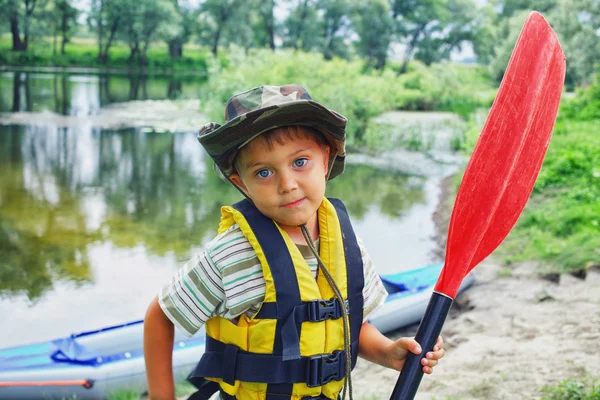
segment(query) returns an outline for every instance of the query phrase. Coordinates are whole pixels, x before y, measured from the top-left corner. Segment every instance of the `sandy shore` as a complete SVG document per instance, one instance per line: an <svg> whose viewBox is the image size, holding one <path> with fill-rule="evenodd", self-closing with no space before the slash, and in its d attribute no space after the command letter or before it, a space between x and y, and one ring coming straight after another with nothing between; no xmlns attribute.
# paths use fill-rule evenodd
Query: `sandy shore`
<svg viewBox="0 0 600 400"><path fill-rule="evenodd" d="M597 375L600 367L600 272L591 270L584 281L569 275L562 275L559 284L540 279L535 275L532 264L519 265L510 276L497 277L502 266L492 258L485 261L477 267L477 283L465 293L470 310L464 310L447 320L443 332L446 343L447 354L431 376L424 376L417 399L534 399L542 397L541 387L554 384L564 379L588 374ZM354 397L358 399L388 399L399 374L395 372L361 360L353 373ZM395 332L392 337L415 334L416 326L401 332Z"/></svg>
<svg viewBox="0 0 600 400"><path fill-rule="evenodd" d="M600 268L592 267L583 279L566 274L560 276L559 284L542 279L535 272L535 263L525 263L508 269L493 255L476 267L476 283L454 302L463 306L458 310L454 309L446 322L442 333L446 341L447 354L433 374L423 378L417 399L538 399L543 396L542 387L555 384L565 379L589 374L597 377L600 373ZM360 359L353 373L354 399L388 399L399 374ZM442 185L442 198L434 219L439 229L438 241L443 248L451 208L449 203L451 179L446 179ZM404 330L392 333L389 337L413 336L418 327L414 326ZM441 248L438 254L444 254Z"/></svg>

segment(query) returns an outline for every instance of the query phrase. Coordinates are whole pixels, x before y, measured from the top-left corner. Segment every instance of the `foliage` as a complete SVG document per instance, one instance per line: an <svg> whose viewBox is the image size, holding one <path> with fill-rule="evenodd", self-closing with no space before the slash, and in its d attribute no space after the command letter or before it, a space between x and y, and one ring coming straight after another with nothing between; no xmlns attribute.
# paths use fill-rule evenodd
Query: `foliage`
<svg viewBox="0 0 600 400"><path fill-rule="evenodd" d="M349 18L352 12L353 8L351 0L317 0L317 7L322 12L323 44L322 52L325 59L329 60L336 56L344 58L348 58L348 50L345 40L351 33L351 22Z"/></svg>
<svg viewBox="0 0 600 400"><path fill-rule="evenodd" d="M497 82L501 81L504 75L504 72L508 64L522 27L529 13L528 9L516 12L509 18L503 21L501 27L497 32L503 39L495 43L493 54L490 58L490 62L489 66L491 75Z"/></svg>
<svg viewBox="0 0 600 400"><path fill-rule="evenodd" d="M576 96L573 100L569 101L562 107L565 117L581 120L594 120L592 119L600 120L600 78L596 76L591 86L585 89L582 89L577 92Z"/></svg>
<svg viewBox="0 0 600 400"><path fill-rule="evenodd" d="M360 39L357 44L357 48L360 55L366 59L367 68L373 66L377 69L382 69L386 63L388 50L391 40L391 35L394 22L390 14L390 8L387 0L373 0L375 1L366 2L357 7L354 25Z"/></svg>
<svg viewBox="0 0 600 400"><path fill-rule="evenodd" d="M71 5L68 0L55 0L55 4L51 14L54 22L54 42L56 45L56 36L60 33L62 38L61 43L61 52L63 55L65 46L70 40L77 23L77 18L79 13L77 9Z"/></svg>
<svg viewBox="0 0 600 400"><path fill-rule="evenodd" d="M600 63L600 4L595 0L510 0L502 1L498 0L482 9L480 16L481 20L477 34L474 38L473 46L479 60L490 65L490 69L495 79L500 82L519 34L526 18L531 10L538 10L544 15L557 34L567 59L567 70L566 85L568 89L572 89L579 85L585 85Z"/></svg>
<svg viewBox="0 0 600 400"><path fill-rule="evenodd" d="M247 18L250 7L244 6L243 0L207 0L200 5L197 23L197 31L199 34L199 43L212 46L213 55L217 56L219 45L222 40L222 36L229 34L229 40L232 42L237 39L247 38L249 33L246 28L245 35L239 35L240 28L245 28L248 24Z"/></svg>
<svg viewBox="0 0 600 400"><path fill-rule="evenodd" d="M399 77L390 69L381 72L363 71L363 63L359 61L350 62L336 58L327 62L319 54L287 51L275 54L265 50L252 50L248 54L232 49L228 66L222 67L215 63L209 68L209 79L206 91L202 94L203 110L215 121L223 121L223 104L234 94L262 84L278 85L294 82L304 85L316 100L339 112L348 119L348 144L350 148L369 147L373 144L384 142L379 139L380 132L371 120L376 116L388 110L453 110L468 107L489 105L494 91L479 78L470 82L469 76L480 74L478 67L462 67L451 65L436 65L429 67L419 64L410 72Z"/></svg>
<svg viewBox="0 0 600 400"><path fill-rule="evenodd" d="M567 72L566 83L567 87L570 91L577 86L584 86L590 83L590 78L600 65L600 4L595 0L562 0L548 15L548 19L556 31L567 58Z"/></svg>
<svg viewBox="0 0 600 400"><path fill-rule="evenodd" d="M422 61L427 65L440 60L449 59L452 50L461 48L464 41L470 41L473 30L471 23L474 19L476 9L475 2L471 0L431 0L420 1L393 0L392 5L392 16L396 23L395 35L406 45L403 58L403 65L399 73L406 72L407 64L414 54L416 58Z"/></svg>
<svg viewBox="0 0 600 400"><path fill-rule="evenodd" d="M130 60L134 60L137 56L143 66L146 63L148 50L151 43L157 39L161 39L162 42L166 42L182 34L181 24L182 20L181 16L171 0L146 0L140 3L130 2L125 2L121 15L122 20L118 37L128 44L130 51Z"/></svg>
<svg viewBox="0 0 600 400"><path fill-rule="evenodd" d="M316 0L297 0L297 4L291 9L287 18L284 22L285 29L283 32L283 46L306 51L317 50L321 45L322 41L320 36L313 33L318 32L320 28L320 21L319 13L315 6Z"/></svg>
<svg viewBox="0 0 600 400"><path fill-rule="evenodd" d="M407 73L410 60L418 60L428 65L449 59L458 52L472 46L479 63L487 65L498 83L501 79L525 17L530 10L541 11L556 30L567 57L567 85L569 89L589 84L589 79L600 64L600 3L596 0L491 0L484 2L472 0L371 0L364 2L353 0L205 0L198 2L178 2L171 0L149 0L139 3L123 0L89 0L87 29L96 35L98 48L94 51L101 64L109 64L111 46L119 39L129 43L131 58L143 64L147 61L146 52L151 47L168 44L170 57L177 59L183 55L184 44L190 42L210 47L214 56L233 44L245 50L265 47L274 50L290 48L321 53L328 60L337 57L350 60L358 54L366 60L366 68L384 69L390 57L402 60L397 74ZM64 43L85 29L80 25L76 26L75 7L83 5L75 0L0 0L0 15L14 27L12 49L29 53L29 43L62 33ZM34 54L22 57L28 66L38 61ZM21 57L0 57L0 64L7 59L19 61Z"/></svg>
<svg viewBox="0 0 600 400"><path fill-rule="evenodd" d="M565 380L552 387L548 386L543 388L542 391L546 394L541 400L600 400L600 380L589 377L575 378Z"/></svg>
<svg viewBox="0 0 600 400"><path fill-rule="evenodd" d="M598 89L594 86L586 91L580 92L576 98L570 101L564 99L548 150L530 200L517 224L505 241L500 251L504 256L507 263L526 260L539 260L544 262L544 272L559 272L583 269L590 262L600 262L600 180L600 119L591 119ZM477 115L472 118L468 144L471 149L475 142L474 132L478 132L483 122L483 115ZM589 116L589 120L581 120L580 115Z"/></svg>

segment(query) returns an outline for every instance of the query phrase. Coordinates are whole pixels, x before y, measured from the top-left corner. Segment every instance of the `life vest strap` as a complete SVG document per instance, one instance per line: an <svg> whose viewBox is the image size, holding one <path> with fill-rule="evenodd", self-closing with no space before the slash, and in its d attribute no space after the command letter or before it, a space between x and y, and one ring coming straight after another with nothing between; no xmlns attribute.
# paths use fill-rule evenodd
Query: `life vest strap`
<svg viewBox="0 0 600 400"><path fill-rule="evenodd" d="M345 352L337 351L331 354L323 354L311 356L304 356L294 360L284 361L282 356L267 354L251 353L240 349L236 346L218 341L207 336L206 341L206 351L191 377L204 377L221 379L230 385L234 385L235 381L275 384L280 383L306 383L308 387L318 387L334 380L339 381L345 377ZM352 343L352 353L358 351L358 341Z"/></svg>
<svg viewBox="0 0 600 400"><path fill-rule="evenodd" d="M315 300L303 302L301 306L297 306L294 310L296 322L300 323L307 322L321 322L330 319L339 319L342 315L341 305L337 298L334 298L329 300ZM260 319L277 319L277 304L274 302L264 302L261 307L255 318ZM345 305L348 313L348 300L346 300Z"/></svg>
<svg viewBox="0 0 600 400"><path fill-rule="evenodd" d="M301 400L333 400L322 394L318 396L310 396L302 397ZM272 399L281 400L285 400L287 397L279 394L272 394L267 391L266 396L267 400L269 400L269 397L272 396ZM220 394L223 400L236 400L235 396L230 395L222 390L221 390ZM190 397L188 400L206 400L204 399L198 399ZM338 396L338 400L341 398Z"/></svg>

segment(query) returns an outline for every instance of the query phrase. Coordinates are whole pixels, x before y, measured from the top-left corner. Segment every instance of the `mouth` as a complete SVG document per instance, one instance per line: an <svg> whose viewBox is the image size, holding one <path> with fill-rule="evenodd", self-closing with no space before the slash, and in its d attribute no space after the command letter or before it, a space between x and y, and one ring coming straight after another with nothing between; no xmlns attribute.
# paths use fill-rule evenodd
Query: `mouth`
<svg viewBox="0 0 600 400"><path fill-rule="evenodd" d="M283 205L283 207L288 208L293 208L298 207L304 202L305 198L301 198L301 199L288 203Z"/></svg>

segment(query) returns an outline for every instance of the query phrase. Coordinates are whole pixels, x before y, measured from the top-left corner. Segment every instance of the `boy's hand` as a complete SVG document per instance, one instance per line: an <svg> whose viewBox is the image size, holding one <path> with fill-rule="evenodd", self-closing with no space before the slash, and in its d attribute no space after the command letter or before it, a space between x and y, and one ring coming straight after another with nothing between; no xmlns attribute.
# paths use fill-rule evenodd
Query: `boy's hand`
<svg viewBox="0 0 600 400"><path fill-rule="evenodd" d="M401 338L389 345L388 351L386 351L386 366L394 369L401 372L409 352L409 351L417 355L421 354L421 348L417 342L412 338L404 337L406 338ZM443 338L439 336L433 350L426 353L424 358L421 359L422 368L424 373L429 374L433 373L433 368L438 364L438 360L445 356L445 351L443 348Z"/></svg>

